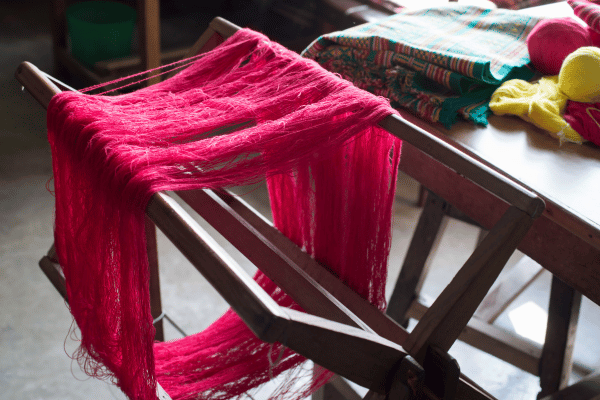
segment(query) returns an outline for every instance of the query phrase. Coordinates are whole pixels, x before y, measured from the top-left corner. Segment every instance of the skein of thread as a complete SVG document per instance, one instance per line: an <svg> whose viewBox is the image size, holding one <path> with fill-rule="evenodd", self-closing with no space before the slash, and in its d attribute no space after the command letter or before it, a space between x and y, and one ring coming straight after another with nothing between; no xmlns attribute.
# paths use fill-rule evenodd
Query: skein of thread
<svg viewBox="0 0 600 400"><path fill-rule="evenodd" d="M573 101L569 101L563 118L568 122L571 127L586 140L600 146L600 103L590 104Z"/></svg>
<svg viewBox="0 0 600 400"><path fill-rule="evenodd" d="M580 47L589 46L593 46L589 31L586 27L569 17L542 20L537 24L527 37L527 45L531 61L534 67L545 75L555 75L559 74L562 64L566 57Z"/></svg>

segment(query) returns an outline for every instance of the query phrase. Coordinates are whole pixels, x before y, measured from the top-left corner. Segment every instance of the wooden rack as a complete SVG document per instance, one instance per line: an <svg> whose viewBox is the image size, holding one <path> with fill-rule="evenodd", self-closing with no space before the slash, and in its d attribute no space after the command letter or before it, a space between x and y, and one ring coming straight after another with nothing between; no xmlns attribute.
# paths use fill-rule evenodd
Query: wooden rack
<svg viewBox="0 0 600 400"><path fill-rule="evenodd" d="M418 373L421 366L438 373L429 374L421 390L429 398L494 399L458 371L457 366L447 352L463 330L514 250L533 222L543 211L544 203L539 197L427 132L393 114L379 123L382 127L428 156L439 160L457 174L465 177L506 202L506 211L469 258L458 273L410 333L349 289L240 200L225 192L205 190L178 193L180 197L205 219L311 315L281 308L208 236L171 196L162 192L154 195L147 206L146 214L165 234L228 302L258 337L268 342L285 341L286 346L334 372L370 389L367 398L377 398L386 394L401 397L409 375ZM15 76L45 108L60 89L32 64L22 63ZM216 17L197 45L200 52L208 50L240 28ZM64 294L64 281L58 264L49 254L40 264L56 287ZM156 272L151 263L151 274ZM156 249L149 249L154 256Z"/></svg>

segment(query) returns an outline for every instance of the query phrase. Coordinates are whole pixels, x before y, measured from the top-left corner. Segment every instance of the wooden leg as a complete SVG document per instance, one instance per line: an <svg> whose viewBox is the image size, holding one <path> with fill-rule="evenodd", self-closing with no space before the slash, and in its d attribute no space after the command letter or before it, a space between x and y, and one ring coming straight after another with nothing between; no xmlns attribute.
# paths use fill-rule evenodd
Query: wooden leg
<svg viewBox="0 0 600 400"><path fill-rule="evenodd" d="M159 0L138 0L138 28L140 43L140 53L142 61L142 67L146 70L157 68L160 66L161 53L160 44L160 19ZM160 82L160 77L154 77L148 80L148 86ZM155 76L156 72L151 74Z"/></svg>
<svg viewBox="0 0 600 400"><path fill-rule="evenodd" d="M64 75L66 70L64 66L60 61L60 57L58 55L59 49L63 49L66 48L67 38L67 30L65 12L65 0L52 0L50 3L50 22L53 46L54 72L56 76L61 77Z"/></svg>
<svg viewBox="0 0 600 400"><path fill-rule="evenodd" d="M488 233L488 231L482 228L478 231L477 244L480 244Z"/></svg>
<svg viewBox="0 0 600 400"><path fill-rule="evenodd" d="M454 278L419 321L417 325L410 334L403 346L417 361L421 362L429 345L436 346L442 351L447 351L458 337L492 285L508 259L527 232L533 221L527 213L515 207L511 206L473 253Z"/></svg>
<svg viewBox="0 0 600 400"><path fill-rule="evenodd" d="M537 398L542 398L562 389L567 386L572 365L572 358L581 301L581 293L570 287L558 278L553 276L550 296L548 322L546 335L539 367L541 391Z"/></svg>
<svg viewBox="0 0 600 400"><path fill-rule="evenodd" d="M446 204L443 199L430 192L427 196L423 210L413 236L407 253L388 305L386 312L391 318L405 327L408 321L407 312L412 302L417 296L423 281L426 275L426 262L438 235L445 213Z"/></svg>
<svg viewBox="0 0 600 400"><path fill-rule="evenodd" d="M47 255L40 260L39 265L42 270L53 285L62 297L68 302L65 279L61 266L59 265L57 255L53 244L49 250Z"/></svg>
<svg viewBox="0 0 600 400"><path fill-rule="evenodd" d="M575 384L543 398L542 400L596 400L600 398L600 372L596 372L591 375L587 376Z"/></svg>
<svg viewBox="0 0 600 400"><path fill-rule="evenodd" d="M360 400L362 399L346 381L339 376L335 375L331 380L316 391L312 396L312 400Z"/></svg>
<svg viewBox="0 0 600 400"><path fill-rule="evenodd" d="M417 201L417 206L420 207L424 207L424 206L426 202L428 191L423 185L419 185L419 193Z"/></svg>
<svg viewBox="0 0 600 400"><path fill-rule="evenodd" d="M158 261L157 243L156 234L156 228L153 222L147 217L145 221L146 243L149 264L150 282L151 316L155 319L162 315L162 308L160 292L160 285ZM160 341L164 341L164 328L163 319L161 319L155 323L156 334L155 335L155 340Z"/></svg>

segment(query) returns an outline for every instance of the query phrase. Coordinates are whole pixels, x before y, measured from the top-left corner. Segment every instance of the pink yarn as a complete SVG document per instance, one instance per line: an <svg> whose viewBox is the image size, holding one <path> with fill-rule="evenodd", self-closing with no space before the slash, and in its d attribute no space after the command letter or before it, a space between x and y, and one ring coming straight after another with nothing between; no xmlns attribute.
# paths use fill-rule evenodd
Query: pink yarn
<svg viewBox="0 0 600 400"><path fill-rule="evenodd" d="M597 0L592 1L584 0L566 0L573 10L575 15L585 22L591 29L597 32L600 32L600 6Z"/></svg>
<svg viewBox="0 0 600 400"><path fill-rule="evenodd" d="M571 127L585 139L599 146L600 146L600 103L591 104L572 101L568 101L566 110L563 118L569 123Z"/></svg>
<svg viewBox="0 0 600 400"><path fill-rule="evenodd" d="M304 358L286 349L276 367L269 364L269 353L279 354L280 345L271 346L258 340L231 310L201 333L169 343L153 343L154 333L149 302L149 277L144 234L144 209L153 193L163 190L186 190L247 184L268 178L275 226L338 275L346 284L382 310L385 306L386 267L390 244L392 207L401 142L376 126L377 121L394 112L387 100L367 93L257 33L243 29L173 78L133 93L113 97L64 92L53 98L48 109L48 135L52 150L56 198L55 241L59 259L64 271L70 308L81 334L81 345L76 357L88 375L111 378L131 399L155 399L156 379L174 399L225 399L238 396L277 375L300 366ZM328 378L327 371L303 388L294 388L297 372L293 371L273 398L296 397L310 393ZM254 278L282 307L299 307L260 272ZM215 128L253 121L254 126L225 135L210 137Z"/></svg>
<svg viewBox="0 0 600 400"><path fill-rule="evenodd" d="M588 25L587 30L590 36L591 41L593 46L598 47L600 47L600 33L599 33L590 27Z"/></svg>
<svg viewBox="0 0 600 400"><path fill-rule="evenodd" d="M581 47L593 45L587 28L578 23L571 18L566 17L564 18L558 18L542 20L536 25L527 37L527 45L531 61L534 67L545 75L558 75L563 62L569 54Z"/></svg>

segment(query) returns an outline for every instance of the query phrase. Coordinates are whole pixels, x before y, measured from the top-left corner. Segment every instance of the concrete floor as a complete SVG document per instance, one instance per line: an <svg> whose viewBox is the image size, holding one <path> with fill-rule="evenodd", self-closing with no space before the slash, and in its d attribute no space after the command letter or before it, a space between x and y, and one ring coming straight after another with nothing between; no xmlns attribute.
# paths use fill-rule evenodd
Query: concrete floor
<svg viewBox="0 0 600 400"><path fill-rule="evenodd" d="M52 241L53 196L45 187L51 186L51 158L45 135L45 115L43 110L15 80L12 75L21 61L30 61L45 71L52 72L51 44L45 3L29 1L0 3L0 399L124 399L118 389L106 383L86 377L69 357L76 345L67 335L72 319L64 303L37 266L38 259L46 252ZM200 331L228 307L187 263L166 239L160 234L159 246L164 307L169 315L189 333ZM457 343L450 351L458 360L464 372L500 399L534 399L538 391L538 378L461 343ZM463 222L450 221L424 287L425 294L434 299L474 247L478 231ZM390 290L420 211L414 205L418 189L416 182L401 176L395 218ZM597 343L599 312L597 307L584 298L575 350L576 358L594 366L599 364L600 349ZM497 325L514 330L509 313L525 304L536 304L542 309L547 307L550 276L546 274L521 296L498 320ZM258 209L268 213L268 205L262 188L249 191L244 197ZM166 338L173 339L180 335L167 325ZM253 269L242 258L237 257L246 268ZM537 328L543 328L543 320Z"/></svg>

